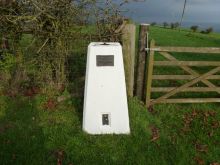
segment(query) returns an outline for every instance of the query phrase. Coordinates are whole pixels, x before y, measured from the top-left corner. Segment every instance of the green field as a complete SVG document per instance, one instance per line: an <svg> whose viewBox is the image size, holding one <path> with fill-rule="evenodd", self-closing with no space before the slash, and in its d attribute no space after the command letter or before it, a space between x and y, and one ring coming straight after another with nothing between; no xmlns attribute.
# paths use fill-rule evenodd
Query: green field
<svg viewBox="0 0 220 165"><path fill-rule="evenodd" d="M10 97L0 96L0 165L16 164L20 165L31 164L41 165L56 164L60 162L67 165L92 164L129 164L172 165L205 164L220 163L220 104L177 104L156 105L152 110L147 110L144 104L139 101L135 98L129 98L129 110L131 131L131 135L114 135L92 136L88 135L82 131L82 110L83 102L82 98L72 98L56 105L54 109L47 109L45 105L48 98L42 95L37 95L31 98L22 96ZM173 30L156 27L151 27L150 37L156 40L157 45L178 46L203 46L220 47L220 34L214 34L206 35L198 33L192 33L186 30ZM196 58L189 55L174 54L177 58L186 60L197 59L206 60L211 59L207 55L198 55ZM158 68L155 73L165 73L171 71ZM220 60L218 55L214 56L212 55L211 60ZM80 62L80 67L85 66L85 62ZM161 85L161 83L154 82L154 85ZM157 59L162 59L158 54ZM196 68L201 72L206 71ZM177 73L182 71L175 71Z"/></svg>

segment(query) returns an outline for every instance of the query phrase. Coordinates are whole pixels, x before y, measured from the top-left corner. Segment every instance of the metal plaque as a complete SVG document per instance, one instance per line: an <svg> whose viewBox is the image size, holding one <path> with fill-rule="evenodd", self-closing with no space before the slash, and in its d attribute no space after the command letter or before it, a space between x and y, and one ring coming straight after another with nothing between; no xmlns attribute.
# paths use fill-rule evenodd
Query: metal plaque
<svg viewBox="0 0 220 165"><path fill-rule="evenodd" d="M109 125L110 124L109 121L109 114L103 114L102 117L102 125Z"/></svg>
<svg viewBox="0 0 220 165"><path fill-rule="evenodd" d="M96 66L100 67L105 66L114 66L114 55L97 55L96 58Z"/></svg>

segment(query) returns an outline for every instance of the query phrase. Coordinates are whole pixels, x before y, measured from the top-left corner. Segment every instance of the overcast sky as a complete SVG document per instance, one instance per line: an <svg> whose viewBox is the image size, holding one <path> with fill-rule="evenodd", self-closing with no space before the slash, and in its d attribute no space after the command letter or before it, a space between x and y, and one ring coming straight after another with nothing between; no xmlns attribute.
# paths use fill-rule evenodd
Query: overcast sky
<svg viewBox="0 0 220 165"><path fill-rule="evenodd" d="M129 11L126 15L133 18L135 20L139 22L153 22L151 21L162 22L166 21L169 22L175 22L180 20L181 19L182 9L183 11L184 0L145 0L145 2L133 2L123 7L130 10ZM187 0L186 12L184 17L184 21L187 22L203 23L203 22L207 23L212 22L216 23L220 22L220 0Z"/></svg>

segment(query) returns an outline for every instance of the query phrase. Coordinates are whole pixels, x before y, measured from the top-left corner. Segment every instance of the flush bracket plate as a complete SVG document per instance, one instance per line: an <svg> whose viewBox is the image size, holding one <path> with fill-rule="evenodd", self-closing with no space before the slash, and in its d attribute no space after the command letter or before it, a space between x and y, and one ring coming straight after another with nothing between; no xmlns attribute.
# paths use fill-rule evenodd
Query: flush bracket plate
<svg viewBox="0 0 220 165"><path fill-rule="evenodd" d="M104 114L102 114L102 125L105 126L109 126L110 124L110 115L106 113Z"/></svg>

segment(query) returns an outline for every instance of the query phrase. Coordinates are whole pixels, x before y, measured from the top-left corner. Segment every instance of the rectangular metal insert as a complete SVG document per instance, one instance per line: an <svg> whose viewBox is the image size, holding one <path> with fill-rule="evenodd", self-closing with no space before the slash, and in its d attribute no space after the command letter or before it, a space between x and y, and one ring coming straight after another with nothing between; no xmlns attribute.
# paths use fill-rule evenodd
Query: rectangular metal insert
<svg viewBox="0 0 220 165"><path fill-rule="evenodd" d="M109 114L102 114L102 125L110 125L109 116Z"/></svg>
<svg viewBox="0 0 220 165"><path fill-rule="evenodd" d="M114 55L97 55L96 58L96 66L100 67L105 66L114 66Z"/></svg>

